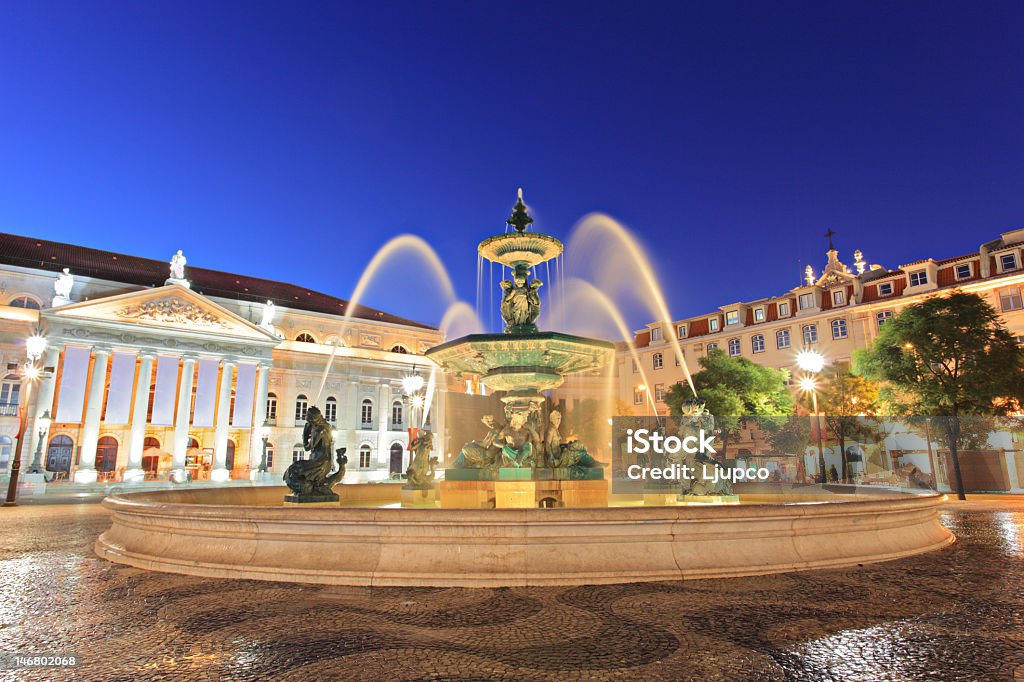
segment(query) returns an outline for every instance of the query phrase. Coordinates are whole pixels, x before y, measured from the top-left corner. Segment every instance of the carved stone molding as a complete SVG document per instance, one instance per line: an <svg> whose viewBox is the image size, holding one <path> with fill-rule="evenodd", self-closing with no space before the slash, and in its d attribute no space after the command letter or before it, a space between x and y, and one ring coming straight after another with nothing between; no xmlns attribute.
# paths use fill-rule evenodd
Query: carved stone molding
<svg viewBox="0 0 1024 682"><path fill-rule="evenodd" d="M202 328L226 327L225 323L217 316L192 303L177 297L168 297L142 303L124 308L115 313L122 318L183 325Z"/></svg>

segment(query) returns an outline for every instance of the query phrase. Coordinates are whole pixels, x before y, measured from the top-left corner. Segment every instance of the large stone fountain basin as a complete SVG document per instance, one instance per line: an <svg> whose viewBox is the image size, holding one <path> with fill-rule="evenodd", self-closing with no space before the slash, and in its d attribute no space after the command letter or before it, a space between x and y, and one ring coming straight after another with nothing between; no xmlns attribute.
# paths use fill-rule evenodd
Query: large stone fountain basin
<svg viewBox="0 0 1024 682"><path fill-rule="evenodd" d="M897 559L938 549L954 542L954 536L939 523L937 509L944 495L885 494L849 496L848 501L694 507L618 507L587 509L412 509L363 507L301 508L280 506L286 488L256 487L114 494L102 503L112 514L112 527L98 538L94 549L103 558L140 568L207 577L256 579L339 585L474 587L598 584L740 576L839 567ZM343 499L371 499L387 486L345 486Z"/></svg>

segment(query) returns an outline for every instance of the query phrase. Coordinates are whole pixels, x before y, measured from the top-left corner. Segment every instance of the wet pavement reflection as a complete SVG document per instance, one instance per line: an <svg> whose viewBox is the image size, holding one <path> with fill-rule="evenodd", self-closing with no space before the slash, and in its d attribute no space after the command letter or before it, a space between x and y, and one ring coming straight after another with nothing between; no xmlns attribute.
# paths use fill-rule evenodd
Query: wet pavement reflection
<svg viewBox="0 0 1024 682"><path fill-rule="evenodd" d="M952 547L921 557L848 569L735 579L566 588L453 589L347 588L198 578L148 572L109 563L92 554L93 541L109 525L105 511L95 504L0 508L0 651L78 654L77 670L0 670L0 679L249 680L585 679L708 680L1004 680L1024 677L1024 504L983 507L949 506L942 520L959 538Z"/></svg>

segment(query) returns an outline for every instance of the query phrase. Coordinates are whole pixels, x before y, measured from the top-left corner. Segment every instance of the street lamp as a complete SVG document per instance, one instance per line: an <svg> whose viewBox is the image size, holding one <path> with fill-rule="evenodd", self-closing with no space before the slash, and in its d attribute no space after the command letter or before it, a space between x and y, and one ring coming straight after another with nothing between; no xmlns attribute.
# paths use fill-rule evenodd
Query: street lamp
<svg viewBox="0 0 1024 682"><path fill-rule="evenodd" d="M37 332L26 339L26 354L28 358L22 367L21 372L25 390L21 392L24 396L24 405L19 407L19 425L16 444L13 450L14 457L10 470L10 477L6 499L2 506L16 506L17 488L21 465L21 461L25 454L26 445L25 436L31 399L32 387L41 374L41 370L35 364L42 356L46 349L46 338Z"/></svg>
<svg viewBox="0 0 1024 682"><path fill-rule="evenodd" d="M44 473L42 462L42 447L51 423L50 411L46 410L37 420L38 430L38 440L32 464L28 473L35 474L39 474Z"/></svg>
<svg viewBox="0 0 1024 682"><path fill-rule="evenodd" d="M811 394L814 416L815 429L817 434L818 460L821 481L824 485L827 481L827 477L823 452L822 435L822 426L818 409L817 398L817 384L815 375L821 371L825 364L824 356L817 351L805 349L799 352L796 359L798 367L808 374L802 377L799 382L800 387L803 391Z"/></svg>

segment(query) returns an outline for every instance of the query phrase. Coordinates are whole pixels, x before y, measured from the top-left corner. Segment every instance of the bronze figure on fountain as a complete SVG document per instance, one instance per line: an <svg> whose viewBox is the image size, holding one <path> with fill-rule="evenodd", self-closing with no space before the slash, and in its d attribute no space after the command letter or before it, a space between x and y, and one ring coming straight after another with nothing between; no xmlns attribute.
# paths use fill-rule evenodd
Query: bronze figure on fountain
<svg viewBox="0 0 1024 682"><path fill-rule="evenodd" d="M309 459L300 459L289 466L284 474L284 482L294 492L284 498L286 502L297 503L338 502L340 497L331 490L345 476L347 460L345 447L333 451L333 435L332 428L317 407L313 406L308 410L306 423L303 429L302 440L304 450L310 453ZM331 473L336 461L338 470Z"/></svg>

